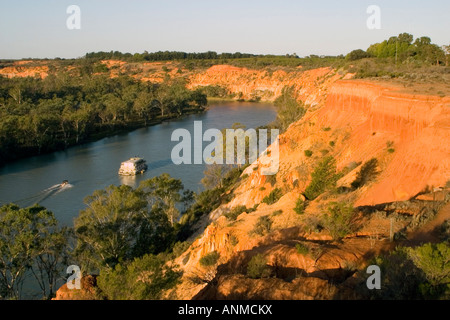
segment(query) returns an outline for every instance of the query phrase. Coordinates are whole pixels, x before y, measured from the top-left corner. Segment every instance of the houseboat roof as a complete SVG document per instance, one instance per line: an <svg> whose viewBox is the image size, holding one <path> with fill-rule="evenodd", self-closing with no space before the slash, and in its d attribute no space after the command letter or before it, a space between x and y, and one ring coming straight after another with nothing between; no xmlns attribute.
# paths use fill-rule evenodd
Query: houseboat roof
<svg viewBox="0 0 450 320"><path fill-rule="evenodd" d="M146 161L142 158L136 157L132 157L134 158L130 158L129 160L122 162L125 163L132 163L134 164L139 162Z"/></svg>

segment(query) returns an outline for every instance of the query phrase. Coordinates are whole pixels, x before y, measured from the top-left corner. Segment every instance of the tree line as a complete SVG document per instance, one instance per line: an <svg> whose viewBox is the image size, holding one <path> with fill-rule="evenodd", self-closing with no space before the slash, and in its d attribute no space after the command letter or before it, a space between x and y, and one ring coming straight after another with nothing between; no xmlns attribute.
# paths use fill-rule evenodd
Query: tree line
<svg viewBox="0 0 450 320"><path fill-rule="evenodd" d="M441 47L431 42L431 38L426 36L419 37L414 40L414 36L408 33L402 33L397 36L393 36L388 39L381 42L370 45L368 49L366 50L359 49L351 51L346 57L347 59L352 61L371 57L383 59L384 58L393 58L393 63L412 62L414 61L429 64L440 65L444 65L448 66L448 56L450 55L449 46L443 46Z"/></svg>
<svg viewBox="0 0 450 320"><path fill-rule="evenodd" d="M186 89L183 79L168 80L160 84L144 83L124 75L112 79L105 75L99 75L74 77L67 73L50 74L46 79L20 78L0 78L0 164L27 155L32 155L64 149L72 145L81 143L122 130L144 126L169 118L178 117L188 112L201 112L207 104L206 95L197 90L193 91Z"/></svg>
<svg viewBox="0 0 450 320"><path fill-rule="evenodd" d="M178 51L159 51L150 53L146 51L142 53L124 53L117 51L113 51L107 52L101 51L99 52L91 52L85 54L85 58L102 60L109 59L116 59L139 62L140 61L162 61L185 60L194 60L217 59L236 59L253 57L260 56L253 54L236 52L234 53L218 53L214 51L210 51L197 53L190 53Z"/></svg>

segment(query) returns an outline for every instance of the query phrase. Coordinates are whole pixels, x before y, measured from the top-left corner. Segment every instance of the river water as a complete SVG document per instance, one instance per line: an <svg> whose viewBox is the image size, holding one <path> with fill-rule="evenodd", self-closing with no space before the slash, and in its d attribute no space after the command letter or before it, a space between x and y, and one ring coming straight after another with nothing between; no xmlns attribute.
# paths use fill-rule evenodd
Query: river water
<svg viewBox="0 0 450 320"><path fill-rule="evenodd" d="M184 128L193 134L194 121L202 121L203 132L210 128L222 129L231 127L233 123L240 122L248 128L256 128L275 120L276 112L273 105L238 102L213 102L207 112L188 116L145 128L138 129L131 132L113 136L94 142L72 147L64 151L27 158L6 165L0 168L0 205L13 202L21 206L27 206L38 203L53 212L61 225L73 226L73 220L84 207L83 199L97 190L112 185L127 184L136 187L140 181L168 172L174 178L181 179L185 187L194 191L202 190L201 182L205 165L184 164L176 165L171 161L171 150L178 142L171 142L171 134L175 129ZM148 169L144 174L134 177L122 177L117 174L121 163L134 155L147 159ZM64 179L70 183L64 187L59 186Z"/></svg>

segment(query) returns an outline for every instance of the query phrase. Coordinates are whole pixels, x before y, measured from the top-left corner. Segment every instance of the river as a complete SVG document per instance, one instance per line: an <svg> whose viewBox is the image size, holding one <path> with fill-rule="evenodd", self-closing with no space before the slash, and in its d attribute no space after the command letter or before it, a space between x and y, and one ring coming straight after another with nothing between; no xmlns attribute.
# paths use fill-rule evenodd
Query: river
<svg viewBox="0 0 450 320"><path fill-rule="evenodd" d="M109 185L127 184L136 187L139 182L166 172L175 178L181 179L185 187L194 191L202 190L201 182L205 165L184 164L176 165L171 161L171 150L178 142L171 142L171 134L175 129L184 128L193 134L194 121L202 121L203 131L212 128L222 129L231 127L233 123L240 122L248 128L254 128L267 124L275 119L276 113L275 109L271 104L236 102L213 102L205 113L186 116L182 118L102 139L98 141L69 148L63 151L22 159L6 165L0 168L0 205L13 202L21 206L27 206L38 203L53 212L61 225L73 226L73 220L85 206L82 200L96 190L103 189ZM122 177L117 174L121 162L133 156L139 156L147 159L148 169L144 174L134 177ZM68 180L69 184L61 189L60 185L63 180Z"/></svg>

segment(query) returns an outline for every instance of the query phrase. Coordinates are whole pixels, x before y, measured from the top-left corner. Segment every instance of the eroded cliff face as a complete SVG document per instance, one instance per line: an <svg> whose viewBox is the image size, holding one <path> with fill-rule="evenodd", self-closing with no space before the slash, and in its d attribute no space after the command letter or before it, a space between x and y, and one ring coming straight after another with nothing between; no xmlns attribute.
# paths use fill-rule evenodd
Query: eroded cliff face
<svg viewBox="0 0 450 320"><path fill-rule="evenodd" d="M377 157L385 160L384 169L376 184L359 196L356 205L373 205L379 203L406 200L429 187L438 187L444 185L450 176L450 144L443 142L448 140L450 124L450 99L430 96L401 94L391 89L386 89L380 86L358 81L340 81L333 86L327 98L326 106L318 114L318 124L322 126L330 126L337 129L346 127L351 129L351 134L347 141L341 145L341 149L336 155L342 166L348 161L367 161L369 157ZM394 151L390 155L385 153L389 144Z"/></svg>
<svg viewBox="0 0 450 320"><path fill-rule="evenodd" d="M39 78L43 79L47 77L49 73L49 67L45 65L39 66L26 66L31 62L27 61L18 61L11 66L0 68L0 76L4 76L8 78L21 77L28 77Z"/></svg>
<svg viewBox="0 0 450 320"><path fill-rule="evenodd" d="M336 71L330 68L323 68L305 71L300 70L288 72L281 70L271 72L264 70L252 70L226 65L216 65L203 72L197 73L189 77L189 87L194 88L212 85L221 86L226 88L238 98L246 100L255 100L260 99L264 101L274 101L281 93L284 86L293 86L298 94L300 100L311 106L315 106L323 103L328 86L338 79L343 78Z"/></svg>
<svg viewBox="0 0 450 320"><path fill-rule="evenodd" d="M364 81L335 79L330 70L312 70L310 75L303 75L302 80L314 74L328 75L329 82L312 85L306 95L314 105L300 121L292 124L279 138L280 165L276 178L270 178L261 174L264 158L250 166L244 171L240 184L234 191L233 199L210 214L204 222L205 230L186 252L177 261L185 273L182 284L177 288L177 296L184 299L247 299L251 298L270 299L312 299L351 298L353 292L344 290L356 279L346 273L348 265L364 264L377 253L392 249L392 244L386 240L390 233L389 219L361 214L363 222L357 238L349 237L337 246L319 245L319 255L308 255L297 253L295 244L306 241L313 252L318 243L326 243L331 239L328 233L307 231L304 216L313 218L323 213L329 201L346 200L352 202L355 207L378 205L412 199L420 192L444 186L450 177L450 145L446 142L450 134L450 99L432 96L412 95L397 92L395 88L387 87ZM348 166L347 174L338 181L338 185L349 186L364 162L374 157L378 159L380 173L375 181L347 195L339 195L328 199L320 197L309 204L302 218L294 212L295 203L310 181L310 174L317 163L325 155L331 155L336 159L339 171ZM249 279L244 276L249 259L257 253L263 253L272 267L281 270L277 279ZM264 216L271 217L273 231L268 236L257 236L251 232L258 218ZM258 205L256 212L241 214L235 222L230 222L222 215L224 211L243 204L248 208ZM215 250L220 254L219 267L212 271L200 266L199 258ZM216 77L215 83L225 86L230 79L239 79L238 69L232 69L233 75L222 77L205 74L196 79L204 85ZM284 195L275 204L269 205L260 202L275 188L281 188ZM192 279L210 273L209 285L203 284L192 285ZM421 210L403 209L397 214L406 214L407 219L416 219ZM394 233L408 226L407 222L396 222L393 226ZM282 273L295 272L294 280L286 281ZM255 82L246 86L249 92L259 87ZM314 154L309 157L305 155L304 150L311 150ZM346 282L344 286L334 285L340 279ZM277 91L275 83L270 90ZM308 278L296 277L307 274Z"/></svg>

